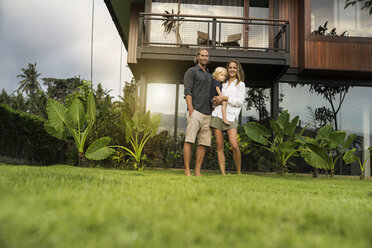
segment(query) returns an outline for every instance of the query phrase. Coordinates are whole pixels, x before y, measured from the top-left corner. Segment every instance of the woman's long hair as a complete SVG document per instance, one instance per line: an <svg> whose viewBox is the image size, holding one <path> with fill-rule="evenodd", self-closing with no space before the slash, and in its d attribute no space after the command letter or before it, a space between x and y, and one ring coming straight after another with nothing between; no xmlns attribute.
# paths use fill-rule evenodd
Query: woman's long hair
<svg viewBox="0 0 372 248"><path fill-rule="evenodd" d="M245 76L244 71L240 63L236 60L233 59L229 61L226 65L226 70L228 71L229 66L231 63L235 63L237 67L237 80L236 87L240 82L244 82ZM229 72L228 74L228 78L227 80L231 79L230 78Z"/></svg>

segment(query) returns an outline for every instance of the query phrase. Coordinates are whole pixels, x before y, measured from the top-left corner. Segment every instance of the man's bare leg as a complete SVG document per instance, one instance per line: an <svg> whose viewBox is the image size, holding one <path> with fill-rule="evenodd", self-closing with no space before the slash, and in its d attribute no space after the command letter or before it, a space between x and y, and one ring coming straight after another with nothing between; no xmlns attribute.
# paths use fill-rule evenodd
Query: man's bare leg
<svg viewBox="0 0 372 248"><path fill-rule="evenodd" d="M185 176L191 176L190 168L191 152L192 144L185 141L183 149L183 154L185 169Z"/></svg>
<svg viewBox="0 0 372 248"><path fill-rule="evenodd" d="M202 176L201 171L201 167L204 159L206 148L206 147L202 145L198 145L196 153L196 157L195 172L195 176Z"/></svg>

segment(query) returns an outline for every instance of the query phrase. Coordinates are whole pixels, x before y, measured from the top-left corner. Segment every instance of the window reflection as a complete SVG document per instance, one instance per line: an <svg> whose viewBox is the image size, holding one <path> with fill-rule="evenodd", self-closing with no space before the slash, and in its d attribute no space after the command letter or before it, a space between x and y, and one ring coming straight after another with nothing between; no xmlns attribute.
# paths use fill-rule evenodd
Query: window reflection
<svg viewBox="0 0 372 248"><path fill-rule="evenodd" d="M153 0L151 13L163 13L167 11L177 14L180 10L180 14L217 16L221 16L244 17L244 10L243 8L244 2L240 0L229 1L191 0L181 0L178 7L178 1L166 0ZM181 40L182 44L197 44L197 40L200 34L198 36L198 31L204 33L207 38L212 39L212 23L204 22L192 22L184 21L179 27L179 32L181 36ZM161 21L153 20L151 23L150 42L171 43L177 43L176 32L167 35L163 33L164 28ZM233 24L221 24L221 35L218 26L216 36L218 42L222 42L227 41L229 35L242 34L243 28L241 24ZM184 18L187 19L198 20L202 18L192 17L194 18ZM208 21L212 21L211 17ZM207 20L204 17L203 20Z"/></svg>
<svg viewBox="0 0 372 248"><path fill-rule="evenodd" d="M147 87L147 91L146 110L150 110L152 114L153 113L161 113L161 121L159 131L168 131L169 134L172 135L174 131L174 122L175 104L175 100L176 84L149 83Z"/></svg>
<svg viewBox="0 0 372 248"><path fill-rule="evenodd" d="M372 95L372 87L353 87L349 86L348 90L337 114L337 128L350 134L353 133L358 135L354 143L354 147L358 150L361 157L365 156L368 152L366 149L371 146L372 136L372 100L370 96ZM283 95L283 100L280 104L280 107L285 110L288 110L292 118L297 115L300 117L300 124L302 127L310 123L309 130L315 132L323 125L328 124L336 125L332 117L327 119L329 120L322 124L322 116L315 116L316 109L328 109L334 114L330 101L326 99L324 94L315 91L311 91L312 86L308 85L280 83L280 91ZM345 174L349 173L358 174L358 165L350 166L342 165L342 173ZM336 94L332 101L336 111L342 99L340 94ZM341 172L340 165L335 171Z"/></svg>
<svg viewBox="0 0 372 248"><path fill-rule="evenodd" d="M311 27L312 31L316 30L319 26L323 26L326 21L328 21L328 28L327 32L330 32L332 28L336 28L337 35L339 35L345 31L351 36L366 37L372 37L372 28L371 23L372 19L367 10L365 9L361 10L362 4L364 3L358 3L354 6L350 6L344 10L345 0L330 0L326 1L322 0L311 0Z"/></svg>
<svg viewBox="0 0 372 248"><path fill-rule="evenodd" d="M244 124L248 121L259 121L261 122L270 117L271 101L271 88L256 88L246 87L246 95L245 101L242 108L242 124Z"/></svg>

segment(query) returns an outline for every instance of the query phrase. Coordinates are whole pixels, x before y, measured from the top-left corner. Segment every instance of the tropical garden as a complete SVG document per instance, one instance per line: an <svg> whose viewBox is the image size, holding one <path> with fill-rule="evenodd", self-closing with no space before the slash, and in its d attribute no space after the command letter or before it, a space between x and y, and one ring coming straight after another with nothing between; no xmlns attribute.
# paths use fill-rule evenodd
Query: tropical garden
<svg viewBox="0 0 372 248"><path fill-rule="evenodd" d="M225 141L226 168L231 172L226 176L220 176L214 140L204 160L204 178L186 178L183 174L182 150L184 138L183 133L175 137L166 132L159 132L161 116L150 112L141 113L138 106L138 81L125 82L122 96L116 101L100 83L94 86L90 81L75 77L66 79L42 78L35 65L30 63L18 76L18 90L9 94L3 89L0 96L0 123L1 127L0 162L0 223L0 247L82 247L100 247L104 245L111 247L208 247L213 246L232 247L330 247L371 247L372 241L368 232L372 226L367 220L372 217L370 180L364 180L364 171L372 152L372 147L363 159L358 152L357 136L338 129L333 117L337 115L337 106L326 110L317 110L318 128L300 127L298 116L293 117L284 109L276 120L261 121L268 118L263 92L252 90L247 93L253 101L246 105L260 111L259 120L251 120L239 128L239 143L242 154L243 175L235 175L229 141ZM340 162L360 166L359 178L335 175L335 165ZM348 90L320 87L310 89L332 100ZM299 168L299 160L307 165Z"/></svg>

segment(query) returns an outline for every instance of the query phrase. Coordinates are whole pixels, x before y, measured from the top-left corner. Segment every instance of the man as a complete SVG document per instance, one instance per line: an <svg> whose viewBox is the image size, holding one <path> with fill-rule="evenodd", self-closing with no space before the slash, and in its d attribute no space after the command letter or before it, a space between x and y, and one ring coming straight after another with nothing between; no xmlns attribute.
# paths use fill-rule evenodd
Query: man
<svg viewBox="0 0 372 248"><path fill-rule="evenodd" d="M198 136L198 145L196 153L195 176L201 176L201 172L200 172L205 153L207 147L211 145L211 131L209 126L211 118L210 90L212 79L211 75L206 67L209 61L209 54L207 49L203 48L198 51L194 61L197 65L188 69L184 76L184 92L188 110L187 115L187 125L183 153L185 169L185 176L191 176L190 169L190 165L192 144L195 142L196 136Z"/></svg>

